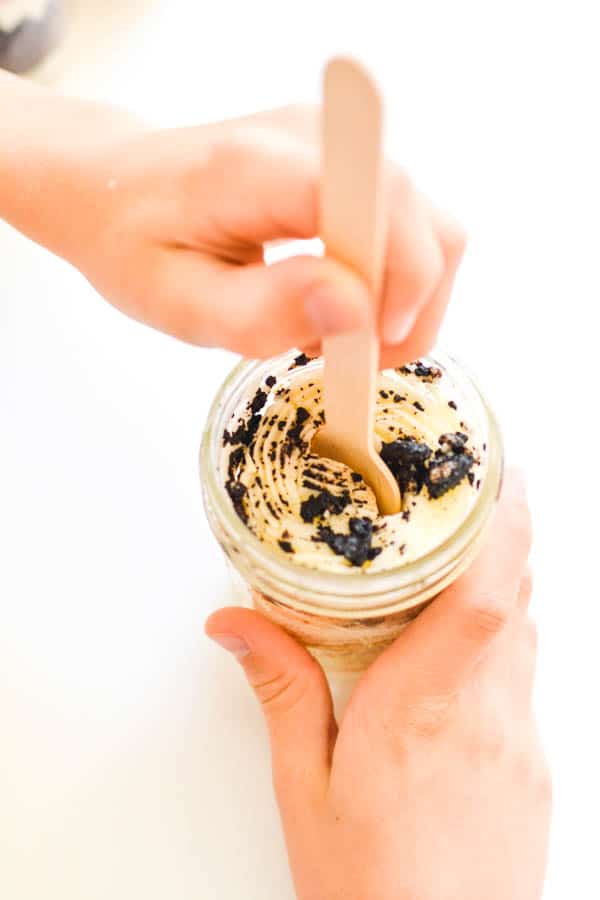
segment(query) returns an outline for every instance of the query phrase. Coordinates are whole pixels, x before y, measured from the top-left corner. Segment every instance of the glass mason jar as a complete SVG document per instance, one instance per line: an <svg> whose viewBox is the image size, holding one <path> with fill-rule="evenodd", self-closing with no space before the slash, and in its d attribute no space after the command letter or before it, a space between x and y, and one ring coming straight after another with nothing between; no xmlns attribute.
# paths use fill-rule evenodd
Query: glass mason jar
<svg viewBox="0 0 600 900"><path fill-rule="evenodd" d="M423 362L439 367L453 396L486 450L479 490L465 519L448 538L420 559L376 573L349 570L343 573L321 572L291 562L288 556L260 542L239 519L223 486L227 476L222 470L222 436L232 417L242 414L249 399L268 375L291 381L322 371L322 359L313 360L306 366L289 370L295 354L289 353L267 361L242 362L235 367L217 393L207 419L200 452L200 471L205 509L211 527L228 560L236 602L255 608L304 644L330 673L360 673L442 589L451 583L466 569L478 550L499 493L503 466L502 438L495 417L474 380L456 360L440 354Z"/></svg>
<svg viewBox="0 0 600 900"><path fill-rule="evenodd" d="M27 72L43 60L54 47L61 36L64 22L64 0L0 0L0 68L16 73Z"/></svg>

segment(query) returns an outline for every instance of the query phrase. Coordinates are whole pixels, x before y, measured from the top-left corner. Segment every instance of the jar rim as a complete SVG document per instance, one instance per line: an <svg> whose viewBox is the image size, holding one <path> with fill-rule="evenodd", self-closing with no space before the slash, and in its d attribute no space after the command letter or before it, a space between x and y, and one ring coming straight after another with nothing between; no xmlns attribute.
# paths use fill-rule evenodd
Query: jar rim
<svg viewBox="0 0 600 900"><path fill-rule="evenodd" d="M459 526L446 539L422 556L410 562L376 572L351 571L342 573L317 570L297 564L259 540L238 517L220 481L218 464L212 453L214 446L220 450L223 424L218 417L228 401L244 383L261 381L256 376L291 362L298 352L291 351L267 360L241 360L222 383L209 410L200 447L200 475L207 500L215 510L234 547L244 546L245 568L255 572L268 571L270 580L295 593L300 585L303 598L298 607L320 614L334 614L335 610L357 612L357 598L360 598L360 610L371 611L377 609L408 587L420 582L426 585L429 579L452 566L483 530L500 490L503 466L503 444L499 424L485 396L467 367L454 357L444 353L423 357L427 364L438 365L450 376L458 374L481 405L486 417L487 433L487 463L485 476L475 501ZM394 608L401 609L403 605L396 602Z"/></svg>

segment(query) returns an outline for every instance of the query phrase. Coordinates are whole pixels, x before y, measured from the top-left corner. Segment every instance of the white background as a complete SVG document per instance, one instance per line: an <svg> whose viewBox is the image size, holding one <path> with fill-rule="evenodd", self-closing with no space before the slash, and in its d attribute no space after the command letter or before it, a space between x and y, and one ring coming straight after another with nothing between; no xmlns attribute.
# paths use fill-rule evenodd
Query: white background
<svg viewBox="0 0 600 900"><path fill-rule="evenodd" d="M148 900L212 898L287 900L293 897L269 783L269 766L262 722L234 664L202 637L202 622L208 611L226 600L219 555L203 518L196 465L202 423L213 393L233 361L226 353L192 349L132 323L102 302L78 274L4 227L0 235L0 892L11 900ZM75 93L105 98L130 106L161 124L193 123L317 96L321 64L332 51L355 52L376 70L389 100L389 148L431 195L465 221L472 237L441 343L472 365L495 404L505 429L509 458L527 469L535 521L536 613L542 634L537 699L540 722L555 777L555 817L546 900L597 896L598 706L600 595L598 588L598 419L595 321L600 296L597 95L600 71L593 2L333 2L91 2L79 3L67 44L42 78Z"/></svg>

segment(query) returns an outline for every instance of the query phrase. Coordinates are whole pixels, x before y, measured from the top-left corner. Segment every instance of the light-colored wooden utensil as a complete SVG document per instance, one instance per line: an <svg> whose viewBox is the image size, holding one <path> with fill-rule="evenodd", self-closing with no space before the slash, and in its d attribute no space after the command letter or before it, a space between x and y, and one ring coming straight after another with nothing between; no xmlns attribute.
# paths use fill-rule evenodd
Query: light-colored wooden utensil
<svg viewBox="0 0 600 900"><path fill-rule="evenodd" d="M362 475L374 491L380 511L385 514L397 513L402 505L397 481L376 451L374 428L376 382L379 366L378 322L387 233L387 212L383 187L384 169L382 150L383 113L381 98L372 77L352 59L336 58L327 65L324 78L320 231L328 255L356 270L371 287L372 317L369 327L359 332L327 338L323 341L324 365L324 402L326 422L316 435L312 448L320 455L343 462Z"/></svg>

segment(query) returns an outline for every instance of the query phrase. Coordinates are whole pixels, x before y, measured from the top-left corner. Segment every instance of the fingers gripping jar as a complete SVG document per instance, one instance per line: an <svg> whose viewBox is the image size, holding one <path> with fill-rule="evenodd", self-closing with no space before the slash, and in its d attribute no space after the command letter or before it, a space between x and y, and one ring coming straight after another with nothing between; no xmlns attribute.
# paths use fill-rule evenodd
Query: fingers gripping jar
<svg viewBox="0 0 600 900"><path fill-rule="evenodd" d="M291 541L270 542L252 532L237 508L235 492L227 492L227 456L224 452L224 435L244 414L253 415L257 397L263 406L273 384L285 396L299 384L319 384L322 371L322 359L308 361L291 353L266 361L239 363L220 388L208 416L200 453L200 471L205 507L209 523L228 560L236 602L255 608L306 646L330 673L354 673L362 671L441 590L455 580L466 568L477 553L495 505L502 479L503 455L501 436L492 411L473 379L459 363L446 355L425 359L396 377L418 382L417 373L436 373L435 392L451 410L460 410L461 424L476 436L480 453L475 473L467 475L473 490L472 500L438 543L433 534L424 534L426 552L406 556L389 554L363 566L346 564L325 549L333 563L326 568L300 564L300 560L289 553ZM380 397L404 401L412 416L418 416L423 404L411 396L382 389ZM330 539L333 529L321 526L319 539L337 547ZM385 399L379 401L382 420L389 411ZM423 397L431 395L431 384L422 385ZM443 452L439 448L435 456L429 450L430 462ZM450 439L466 440L460 431ZM438 439L443 448L447 434ZM435 497L433 480L428 489ZM302 423L297 415L296 433ZM280 502L290 506L283 495Z"/></svg>

